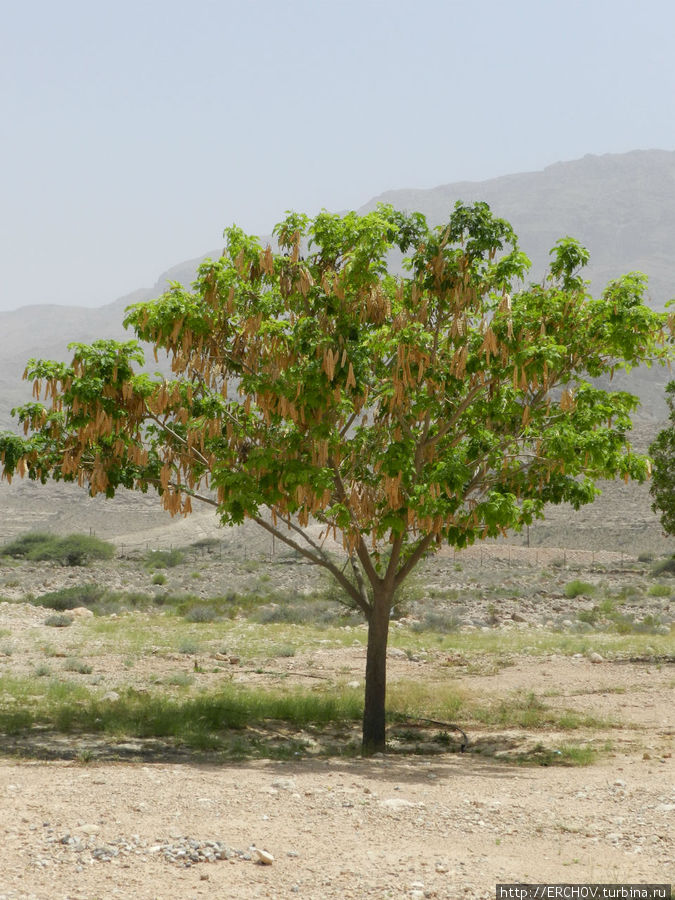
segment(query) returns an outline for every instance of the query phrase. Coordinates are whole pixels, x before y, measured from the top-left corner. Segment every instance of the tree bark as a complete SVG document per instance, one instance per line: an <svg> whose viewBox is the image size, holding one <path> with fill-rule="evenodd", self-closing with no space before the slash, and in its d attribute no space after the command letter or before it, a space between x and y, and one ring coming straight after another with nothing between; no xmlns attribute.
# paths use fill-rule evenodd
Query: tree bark
<svg viewBox="0 0 675 900"><path fill-rule="evenodd" d="M391 605L391 597L383 592L376 592L373 601L368 621L368 634L362 745L364 756L385 751L386 656Z"/></svg>

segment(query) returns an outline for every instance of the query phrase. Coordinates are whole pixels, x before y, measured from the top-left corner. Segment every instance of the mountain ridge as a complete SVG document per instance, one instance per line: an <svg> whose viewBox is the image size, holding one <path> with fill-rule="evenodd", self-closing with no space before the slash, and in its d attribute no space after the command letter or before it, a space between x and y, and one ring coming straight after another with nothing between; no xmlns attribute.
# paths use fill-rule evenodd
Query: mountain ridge
<svg viewBox="0 0 675 900"><path fill-rule="evenodd" d="M504 175L482 181L451 182L432 188L400 188L378 194L358 209L359 214L374 209L379 202L390 202L403 209L423 212L432 225L445 221L456 200L488 202L495 213L511 221L522 248L533 261L532 280L537 280L545 269L549 252L555 241L569 233L587 246L592 258L587 274L596 293L612 278L633 270L645 271L649 278L649 297L653 307L661 309L675 289L675 150L636 150L621 154L586 155L576 160L552 163L542 170ZM132 338L121 326L125 307L160 295L172 281L190 283L204 258L220 256L220 250L212 250L204 255L180 262L162 273L152 287L139 289L100 307L90 308L49 304L23 307L0 313L0 332L3 352L0 357L0 429L11 425L10 408L29 398L20 378L29 357L69 359L67 344L73 341L90 341L96 338ZM647 387L653 418L660 419L666 410L658 394L666 378L646 376L647 383L657 382L654 388Z"/></svg>

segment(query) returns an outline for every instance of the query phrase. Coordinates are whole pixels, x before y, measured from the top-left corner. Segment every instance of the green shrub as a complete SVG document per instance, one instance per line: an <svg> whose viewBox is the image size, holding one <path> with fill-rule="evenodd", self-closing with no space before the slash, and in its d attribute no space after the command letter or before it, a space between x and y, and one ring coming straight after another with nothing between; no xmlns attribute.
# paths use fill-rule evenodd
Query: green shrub
<svg viewBox="0 0 675 900"><path fill-rule="evenodd" d="M598 621L600 617L600 611L597 605L589 610L580 610L577 615L577 619L580 621L590 625L595 625Z"/></svg>
<svg viewBox="0 0 675 900"><path fill-rule="evenodd" d="M57 614L49 616L44 622L44 625L51 627L69 627L73 622L72 617L62 614Z"/></svg>
<svg viewBox="0 0 675 900"><path fill-rule="evenodd" d="M27 556L33 550L48 544L54 540L54 536L46 532L29 532L11 541L3 546L0 551L0 555L16 558L22 558Z"/></svg>
<svg viewBox="0 0 675 900"><path fill-rule="evenodd" d="M91 666L76 658L68 658L64 664L64 669L79 674L91 674L92 670Z"/></svg>
<svg viewBox="0 0 675 900"><path fill-rule="evenodd" d="M177 549L172 549L168 550L164 550L150 551L146 557L146 563L149 568L172 568L181 564L184 560L184 556L183 552Z"/></svg>
<svg viewBox="0 0 675 900"><path fill-rule="evenodd" d="M648 591L648 595L656 597L668 597L671 595L672 589L669 585L658 583L651 586Z"/></svg>
<svg viewBox="0 0 675 900"><path fill-rule="evenodd" d="M575 579L567 584L564 589L565 597L572 599L582 595L589 595L595 592L595 585Z"/></svg>
<svg viewBox="0 0 675 900"><path fill-rule="evenodd" d="M2 547L2 554L35 561L55 561L68 566L82 566L93 560L100 559L111 559L116 551L113 545L90 535L73 534L60 538L45 532L31 532Z"/></svg>
<svg viewBox="0 0 675 900"><path fill-rule="evenodd" d="M414 623L412 627L413 631L418 632L431 631L439 633L451 633L457 631L459 626L459 620L456 613L443 610L432 609L425 611L420 621Z"/></svg>
<svg viewBox="0 0 675 900"><path fill-rule="evenodd" d="M280 644L270 648L269 655L274 658L291 658L295 656L296 652L296 648L291 644Z"/></svg>
<svg viewBox="0 0 675 900"><path fill-rule="evenodd" d="M156 573L152 579L152 583L156 585L161 585L165 584L167 580L167 576L161 573Z"/></svg>
<svg viewBox="0 0 675 900"><path fill-rule="evenodd" d="M642 552L638 554L637 559L640 562L651 562L654 558L654 554L650 552Z"/></svg>
<svg viewBox="0 0 675 900"><path fill-rule="evenodd" d="M675 575L675 555L655 563L651 570L651 576L668 575Z"/></svg>
<svg viewBox="0 0 675 900"><path fill-rule="evenodd" d="M345 609L338 604L328 600L309 598L290 598L279 603L265 604L252 611L251 617L254 621L264 624L278 623L283 624L311 624L317 626L326 626L337 623L345 617L346 613Z"/></svg>
<svg viewBox="0 0 675 900"><path fill-rule="evenodd" d="M104 594L104 589L92 582L67 588L63 588L40 596L32 602L37 605L59 611L64 611L80 607L90 607L98 602Z"/></svg>
<svg viewBox="0 0 675 900"><path fill-rule="evenodd" d="M94 560L105 560L113 558L116 548L111 544L93 536L72 534L61 539L57 539L40 549L34 549L28 555L28 559L56 561L68 566L84 566Z"/></svg>
<svg viewBox="0 0 675 900"><path fill-rule="evenodd" d="M185 613L184 617L186 621L194 623L208 623L216 621L217 615L216 610L207 605L198 605L192 607Z"/></svg>

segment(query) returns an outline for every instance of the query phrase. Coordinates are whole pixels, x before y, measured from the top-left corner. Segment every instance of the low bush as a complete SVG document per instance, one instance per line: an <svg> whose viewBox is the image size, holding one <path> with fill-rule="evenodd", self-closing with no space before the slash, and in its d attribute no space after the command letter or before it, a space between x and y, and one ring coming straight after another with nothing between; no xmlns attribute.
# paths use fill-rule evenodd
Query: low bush
<svg viewBox="0 0 675 900"><path fill-rule="evenodd" d="M572 599L582 595L589 595L593 594L595 590L595 585L575 579L567 584L564 589L565 597Z"/></svg>
<svg viewBox="0 0 675 900"><path fill-rule="evenodd" d="M172 568L177 566L184 561L184 553L177 549L171 549L169 550L162 550L150 551L146 557L146 563L149 568Z"/></svg>
<svg viewBox="0 0 675 900"><path fill-rule="evenodd" d="M421 632L428 631L445 634L458 631L459 625L459 619L455 612L438 609L431 609L424 612L422 618L413 624L412 629L416 632Z"/></svg>
<svg viewBox="0 0 675 900"><path fill-rule="evenodd" d="M64 670L77 673L78 674L91 674L92 668L90 665L76 658L68 658L64 664Z"/></svg>
<svg viewBox="0 0 675 900"><path fill-rule="evenodd" d="M213 622L218 618L216 610L211 606L202 604L194 606L188 610L184 615L186 621L194 623L208 623Z"/></svg>
<svg viewBox="0 0 675 900"><path fill-rule="evenodd" d="M5 544L0 550L0 555L16 558L26 558L31 551L53 541L54 536L47 532L29 532Z"/></svg>
<svg viewBox="0 0 675 900"><path fill-rule="evenodd" d="M249 616L252 620L261 624L309 624L320 627L337 624L349 615L348 611L341 605L332 601L318 598L291 598L277 603L267 603L253 610Z"/></svg>
<svg viewBox="0 0 675 900"><path fill-rule="evenodd" d="M62 588L58 590L41 595L34 600L34 604L59 611L64 611L82 607L90 607L94 605L103 597L104 589L92 582L67 588Z"/></svg>
<svg viewBox="0 0 675 900"><path fill-rule="evenodd" d="M51 627L67 627L73 624L73 618L62 613L49 616L44 622L44 625Z"/></svg>
<svg viewBox="0 0 675 900"><path fill-rule="evenodd" d="M112 559L116 548L111 544L91 535L72 534L61 538L45 532L30 532L3 546L1 554L36 561L53 561L69 566L83 566L94 560Z"/></svg>
<svg viewBox="0 0 675 900"><path fill-rule="evenodd" d="M648 595L655 597L668 597L672 594L672 589L669 585L658 583L651 586L648 590Z"/></svg>
<svg viewBox="0 0 675 900"><path fill-rule="evenodd" d="M668 575L675 575L675 555L655 563L651 570L651 576Z"/></svg>

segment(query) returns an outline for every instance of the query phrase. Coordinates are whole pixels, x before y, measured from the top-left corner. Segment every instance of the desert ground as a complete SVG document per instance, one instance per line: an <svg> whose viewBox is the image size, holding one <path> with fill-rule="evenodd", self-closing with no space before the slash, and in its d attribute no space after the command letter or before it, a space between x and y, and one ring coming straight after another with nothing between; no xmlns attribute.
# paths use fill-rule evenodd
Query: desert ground
<svg viewBox="0 0 675 900"><path fill-rule="evenodd" d="M361 693L365 661L365 629L358 617L333 618L325 584L310 566L243 533L183 547L181 562L162 568L153 554L157 531L144 543L140 531L118 535L116 558L81 568L3 558L0 562L0 620L2 856L0 900L93 900L97 898L489 898L498 882L669 883L675 871L673 745L675 578L655 575L652 554L502 545L434 557L415 578L391 627L389 674L391 702L402 714L390 723L388 753L368 759L358 755L358 721L298 726L282 721L259 721L203 744L166 737L94 731L36 720L24 727L9 727L16 709L48 696L46 685L71 690L74 704L114 704L166 694L182 705L222 689ZM63 627L49 627L41 597L85 584L105 591L104 599ZM212 617L202 611L224 594L236 612ZM319 624L302 618L313 603L326 620ZM181 530L170 532L173 548L186 539ZM457 725L469 739L463 753Z"/></svg>

